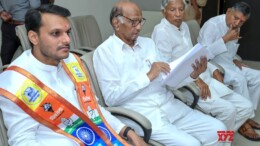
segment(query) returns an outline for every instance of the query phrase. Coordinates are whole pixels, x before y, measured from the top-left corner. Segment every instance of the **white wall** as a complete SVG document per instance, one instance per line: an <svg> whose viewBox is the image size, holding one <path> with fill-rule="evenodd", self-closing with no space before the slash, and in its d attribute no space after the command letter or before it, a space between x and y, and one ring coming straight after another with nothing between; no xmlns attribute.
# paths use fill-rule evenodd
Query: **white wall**
<svg viewBox="0 0 260 146"><path fill-rule="evenodd" d="M72 16L87 15L94 15L97 20L99 26L102 34L102 39L104 40L110 36L113 32L113 30L111 26L109 21L109 17L110 11L114 3L118 1L119 0L56 0L55 3L56 4L67 8L71 11L72 15ZM154 25L158 23L162 17L160 12L145 11L144 10L143 15L147 20L145 24L141 33L142 34L150 33L153 29Z"/></svg>

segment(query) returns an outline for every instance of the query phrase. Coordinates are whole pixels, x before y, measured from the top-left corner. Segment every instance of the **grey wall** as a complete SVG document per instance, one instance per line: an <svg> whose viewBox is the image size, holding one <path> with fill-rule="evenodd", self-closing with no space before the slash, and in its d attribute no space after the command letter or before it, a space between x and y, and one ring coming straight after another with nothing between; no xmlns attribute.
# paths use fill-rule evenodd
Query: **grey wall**
<svg viewBox="0 0 260 146"><path fill-rule="evenodd" d="M102 39L104 40L108 38L113 32L113 30L109 22L109 17L110 11L114 3L118 1L119 0L55 0L55 4L66 7L67 8L71 11L72 15L72 16L89 15L94 15L97 20L99 26L102 34ZM159 22L162 17L162 15L160 11L143 11L143 15L147 20L141 31L141 35L146 34L152 32L155 24L159 23ZM161 0L151 0L153 1L157 1L161 2ZM160 8L160 5L156 6L156 7ZM136 3L137 1L139 6L139 4L138 0L136 0ZM150 0L143 0L146 1L152 1Z"/></svg>
<svg viewBox="0 0 260 146"><path fill-rule="evenodd" d="M147 11L160 11L161 0L131 0L136 3L140 6L142 10Z"/></svg>

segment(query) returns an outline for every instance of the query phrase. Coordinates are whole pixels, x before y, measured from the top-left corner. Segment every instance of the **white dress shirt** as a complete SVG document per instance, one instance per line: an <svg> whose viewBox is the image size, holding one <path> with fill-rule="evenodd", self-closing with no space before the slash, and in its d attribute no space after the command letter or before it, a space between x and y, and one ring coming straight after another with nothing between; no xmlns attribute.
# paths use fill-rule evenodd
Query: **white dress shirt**
<svg viewBox="0 0 260 146"><path fill-rule="evenodd" d="M163 124L160 117L166 116L170 122L180 118L190 111L191 109L181 102L175 99L171 91L169 91L161 84L162 76L160 75L151 82L147 76L147 72L150 70L151 64L157 60L157 54L154 42L148 38L138 37L132 49L115 35L111 36L95 50L93 59L94 63L94 67L101 90L104 96L105 101L108 106L120 106L134 110L146 116L152 123L153 130L158 130Z"/></svg>
<svg viewBox="0 0 260 146"><path fill-rule="evenodd" d="M10 146L51 146L63 144L61 145L65 146L79 146L76 142L69 138L53 131L49 128L39 123L32 118L22 110L14 103L8 99L4 97L0 96L0 107L3 113L4 121L6 126L8 130L8 141ZM60 95L77 108L82 111L78 101L75 88L72 82L60 64L57 67L44 64L39 61L31 54L31 50L26 51L10 65L12 66L18 66L23 68L28 71L42 81L45 85L49 87ZM118 134L124 126L124 124L114 117L107 111L105 109L101 108L102 113L107 121ZM7 86L16 86L8 83L14 82L20 79L12 78L12 72L7 71L0 74L0 87L3 88Z"/></svg>

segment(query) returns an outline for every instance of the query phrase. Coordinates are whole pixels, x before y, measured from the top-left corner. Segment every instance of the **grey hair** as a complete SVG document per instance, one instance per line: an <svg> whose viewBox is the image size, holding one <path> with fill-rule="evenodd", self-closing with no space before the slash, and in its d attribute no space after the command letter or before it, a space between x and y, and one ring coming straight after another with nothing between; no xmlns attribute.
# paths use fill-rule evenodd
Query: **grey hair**
<svg viewBox="0 0 260 146"><path fill-rule="evenodd" d="M162 0L161 6L161 10L165 10L165 9L169 3L169 2L173 0ZM183 0L184 5L186 6L187 4L185 0Z"/></svg>
<svg viewBox="0 0 260 146"><path fill-rule="evenodd" d="M240 12L245 16L249 18L251 13L250 7L247 3L243 2L239 2L235 3L232 7L232 10L239 11Z"/></svg>

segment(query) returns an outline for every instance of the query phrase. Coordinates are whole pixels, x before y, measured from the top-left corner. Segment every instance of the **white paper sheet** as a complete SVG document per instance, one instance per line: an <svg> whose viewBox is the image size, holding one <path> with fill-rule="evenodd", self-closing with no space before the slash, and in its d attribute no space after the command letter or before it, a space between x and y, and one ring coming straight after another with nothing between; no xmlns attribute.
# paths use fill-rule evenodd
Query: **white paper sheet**
<svg viewBox="0 0 260 146"><path fill-rule="evenodd" d="M194 64L196 59L199 61L201 56L205 56L207 57L208 52L206 48L199 44L196 44L192 49L182 56L176 60L170 63L169 63L171 70L171 72L167 75L162 78L164 78L162 82L162 83L167 85L173 88L175 88L186 78L193 72L192 64Z"/></svg>

